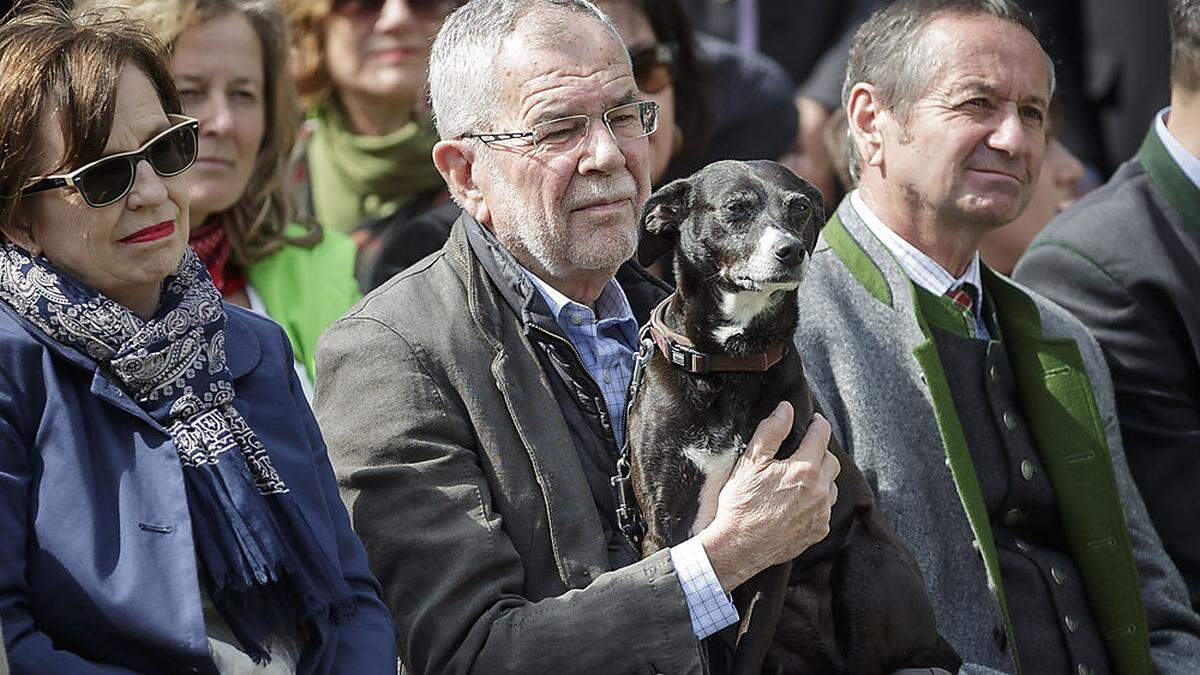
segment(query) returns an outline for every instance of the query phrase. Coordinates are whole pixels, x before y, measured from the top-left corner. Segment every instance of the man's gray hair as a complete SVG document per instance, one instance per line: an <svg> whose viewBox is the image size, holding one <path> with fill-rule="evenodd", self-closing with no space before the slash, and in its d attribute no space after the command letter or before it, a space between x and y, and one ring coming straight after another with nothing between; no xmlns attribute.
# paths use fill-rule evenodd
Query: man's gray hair
<svg viewBox="0 0 1200 675"><path fill-rule="evenodd" d="M902 123L906 122L912 105L926 90L940 71L941 63L921 38L921 34L934 20L948 15L975 16L991 16L1024 28L1037 40L1038 29L1031 15L1009 0L900 0L874 13L856 32L852 39L842 93L843 108L847 108L851 91L857 83L874 84L882 106L891 110ZM848 166L852 179L858 181L861 163L851 127L848 132ZM1055 88L1055 72L1053 62L1044 50L1051 95Z"/></svg>
<svg viewBox="0 0 1200 675"><path fill-rule="evenodd" d="M545 9L557 9L589 16L599 22L624 50L624 44L616 27L606 15L588 0L471 0L447 17L436 37L431 50L429 69L429 93L437 131L442 139L454 139L474 130L481 129L492 121L499 107L499 77L495 71L494 62L504 40L513 33L522 18L536 11L539 25L531 48L554 43L563 23L557 12L546 12Z"/></svg>

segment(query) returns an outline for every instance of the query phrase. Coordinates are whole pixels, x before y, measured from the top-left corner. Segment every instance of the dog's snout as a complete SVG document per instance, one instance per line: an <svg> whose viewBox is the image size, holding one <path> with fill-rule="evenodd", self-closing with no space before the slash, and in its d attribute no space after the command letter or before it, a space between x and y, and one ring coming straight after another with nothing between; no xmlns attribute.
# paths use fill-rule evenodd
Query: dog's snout
<svg viewBox="0 0 1200 675"><path fill-rule="evenodd" d="M786 266L793 266L800 262L800 259L804 251L803 243L797 238L790 235L778 238L773 247L772 252L777 260L782 264Z"/></svg>

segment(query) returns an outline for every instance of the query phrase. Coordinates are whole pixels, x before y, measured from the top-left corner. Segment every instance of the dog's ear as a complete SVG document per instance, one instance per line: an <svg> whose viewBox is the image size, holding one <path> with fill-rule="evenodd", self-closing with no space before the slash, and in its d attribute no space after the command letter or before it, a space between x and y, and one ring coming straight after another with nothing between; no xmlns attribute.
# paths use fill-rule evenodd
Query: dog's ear
<svg viewBox="0 0 1200 675"><path fill-rule="evenodd" d="M692 187L690 179L678 179L661 188L652 195L644 207L639 226L638 262L644 266L649 266L677 245L679 237L679 228L685 216L687 203Z"/></svg>

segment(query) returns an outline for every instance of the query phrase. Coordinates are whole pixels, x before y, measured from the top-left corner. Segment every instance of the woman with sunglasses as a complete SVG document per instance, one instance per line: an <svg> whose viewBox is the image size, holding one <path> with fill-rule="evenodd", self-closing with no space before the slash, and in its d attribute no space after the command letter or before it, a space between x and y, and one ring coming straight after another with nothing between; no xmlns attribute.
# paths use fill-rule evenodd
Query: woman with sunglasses
<svg viewBox="0 0 1200 675"><path fill-rule="evenodd" d="M269 316L283 327L291 342L306 395L311 399L316 341L322 331L360 298L354 272L356 249L347 234L325 230L310 217L295 216L288 180L288 162L299 129L295 88L288 69L287 23L274 0L79 0L79 8L119 7L147 23L171 52L172 72L186 113L200 120L199 154L195 168L189 171L191 242L226 300Z"/></svg>
<svg viewBox="0 0 1200 675"><path fill-rule="evenodd" d="M393 627L341 502L321 437L294 373L290 345L278 325L223 301L202 262L188 246L189 192L185 176L197 158L197 121L180 116L180 101L158 41L128 18L85 14L75 19L52 3L28 1L0 26L0 310L0 620L13 673L395 673Z"/></svg>
<svg viewBox="0 0 1200 675"><path fill-rule="evenodd" d="M424 99L429 46L447 14L460 0L283 0L291 19L294 47L293 71L308 114L293 159L293 191L300 209L311 213L327 228L352 234L358 246L360 279L364 279L382 240L404 229L409 218L449 199L445 186L432 161L430 152L437 140ZM439 248L446 237L431 241L420 238L409 242L418 258Z"/></svg>

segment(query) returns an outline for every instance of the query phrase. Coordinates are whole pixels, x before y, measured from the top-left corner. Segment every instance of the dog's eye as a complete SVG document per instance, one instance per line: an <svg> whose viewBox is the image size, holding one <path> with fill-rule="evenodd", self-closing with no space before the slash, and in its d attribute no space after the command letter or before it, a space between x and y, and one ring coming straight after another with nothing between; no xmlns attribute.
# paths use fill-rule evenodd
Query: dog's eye
<svg viewBox="0 0 1200 675"><path fill-rule="evenodd" d="M805 215L810 211L811 205L808 199L798 195L794 195L786 199L785 203L787 208L799 215Z"/></svg>
<svg viewBox="0 0 1200 675"><path fill-rule="evenodd" d="M750 215L751 211L749 202L739 200L737 201L726 202L723 206L724 210L729 217L738 220L747 219Z"/></svg>

